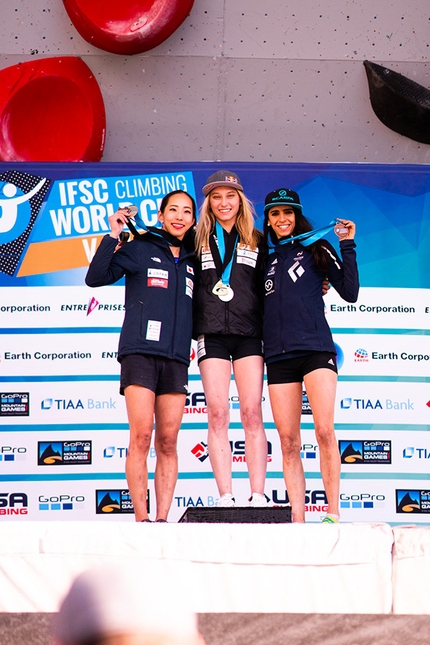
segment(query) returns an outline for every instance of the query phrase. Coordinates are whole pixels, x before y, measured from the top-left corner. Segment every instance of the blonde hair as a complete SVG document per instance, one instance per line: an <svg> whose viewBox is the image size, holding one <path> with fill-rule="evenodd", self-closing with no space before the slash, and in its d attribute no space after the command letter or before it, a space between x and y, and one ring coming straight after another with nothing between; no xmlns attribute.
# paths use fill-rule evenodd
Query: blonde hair
<svg viewBox="0 0 430 645"><path fill-rule="evenodd" d="M235 189L239 196L240 200L239 212L237 213L235 225L239 236L239 244L249 246L253 249L257 247L259 240L259 235L254 226L256 215L254 207L250 201L241 190ZM197 222L195 239L197 253L203 247L209 247L209 238L215 225L216 219L210 205L210 192L205 198L199 212L199 217Z"/></svg>

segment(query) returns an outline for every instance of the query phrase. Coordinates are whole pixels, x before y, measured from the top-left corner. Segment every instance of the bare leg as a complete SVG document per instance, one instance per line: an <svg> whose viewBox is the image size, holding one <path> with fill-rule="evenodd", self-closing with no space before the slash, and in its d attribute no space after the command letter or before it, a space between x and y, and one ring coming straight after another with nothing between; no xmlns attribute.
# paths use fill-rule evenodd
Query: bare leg
<svg viewBox="0 0 430 645"><path fill-rule="evenodd" d="M157 396L155 403L156 428L155 433L155 447L157 459L155 473L155 492L157 508L156 519L167 519L171 505L177 480L178 472L177 439L183 414L185 402L185 394L179 393L172 393Z"/></svg>
<svg viewBox="0 0 430 645"><path fill-rule="evenodd" d="M305 480L302 462L300 455L301 442L300 427L302 404L302 383L285 383L269 385L269 394L274 421L279 433L283 458L283 467L284 477L289 499L292 509L292 522L305 522Z"/></svg>
<svg viewBox="0 0 430 645"><path fill-rule="evenodd" d="M154 421L154 414L155 394L150 390L138 385L131 385L125 388L126 405L130 431L130 439L126 465L126 477L134 508L136 521L141 521L148 518L146 499L147 495L148 479L147 458L150 446Z"/></svg>
<svg viewBox="0 0 430 645"><path fill-rule="evenodd" d="M267 465L267 440L264 428L261 408L264 364L262 356L249 356L234 361L233 366L235 380L239 396L241 420L245 433L245 444L246 458L250 481L251 493L264 494L265 481Z"/></svg>
<svg viewBox="0 0 430 645"><path fill-rule="evenodd" d="M231 375L231 362L223 359L210 358L200 362L200 370L208 411L208 451L218 490L221 496L227 493L232 493L231 456L231 449L228 437L228 432L230 416L228 403Z"/></svg>
<svg viewBox="0 0 430 645"><path fill-rule="evenodd" d="M334 430L334 413L337 379L336 372L323 368L312 371L304 377L306 389L313 415L316 437L320 452L320 468L328 503L328 513L339 515L340 466L340 454Z"/></svg>

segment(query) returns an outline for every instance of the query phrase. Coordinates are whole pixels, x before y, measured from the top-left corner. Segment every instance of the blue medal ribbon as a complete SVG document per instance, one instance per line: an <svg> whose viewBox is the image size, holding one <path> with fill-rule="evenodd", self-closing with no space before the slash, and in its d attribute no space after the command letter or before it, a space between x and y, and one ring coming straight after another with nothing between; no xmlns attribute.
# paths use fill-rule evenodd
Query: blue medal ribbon
<svg viewBox="0 0 430 645"><path fill-rule="evenodd" d="M216 223L216 235L218 243L218 249L220 254L221 262L223 265L225 256L225 249L224 230L217 220ZM232 268L234 257L234 250L232 256L227 266L224 269L222 273L221 280L223 285L229 285ZM236 234L236 238L234 248L236 248L238 237Z"/></svg>
<svg viewBox="0 0 430 645"><path fill-rule="evenodd" d="M164 235L156 231L155 227L148 227L140 216L138 212L129 217L127 225L130 230L135 237L137 237L140 235L135 226L133 225L135 224L145 231L150 233L163 239L171 246L180 246L180 243L176 244L172 241L171 241Z"/></svg>
<svg viewBox="0 0 430 645"><path fill-rule="evenodd" d="M334 225L336 224L337 220L332 220L329 224L325 226L318 229L314 229L308 232L295 236L279 240L276 244L283 245L295 241L299 242L303 246L308 246L320 239L327 233L330 232ZM268 239L269 254L273 252L276 246L271 239L271 237L269 234Z"/></svg>

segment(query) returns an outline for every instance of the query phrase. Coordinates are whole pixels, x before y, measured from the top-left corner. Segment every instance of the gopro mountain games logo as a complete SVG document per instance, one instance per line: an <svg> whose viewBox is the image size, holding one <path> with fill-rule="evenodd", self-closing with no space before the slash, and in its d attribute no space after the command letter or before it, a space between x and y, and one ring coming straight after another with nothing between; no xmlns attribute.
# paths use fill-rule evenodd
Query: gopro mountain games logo
<svg viewBox="0 0 430 645"><path fill-rule="evenodd" d="M79 441L64 441L38 442L38 466L71 466L85 464L90 465L92 461L92 442L89 440L83 440Z"/></svg>
<svg viewBox="0 0 430 645"><path fill-rule="evenodd" d="M367 464L391 464L391 440L339 440L339 448L342 464L354 464L358 465Z"/></svg>
<svg viewBox="0 0 430 645"><path fill-rule="evenodd" d="M13 276L15 273L23 255L29 237L41 208L42 204L50 185L50 181L46 178L37 177L29 174L16 171L7 171L0 174L0 272Z"/></svg>
<svg viewBox="0 0 430 645"><path fill-rule="evenodd" d="M96 490L96 514L105 514L134 513L134 510L129 490ZM147 496L147 507L149 501Z"/></svg>
<svg viewBox="0 0 430 645"><path fill-rule="evenodd" d="M400 490L396 489L396 513L430 513L430 490L414 490L408 489Z"/></svg>

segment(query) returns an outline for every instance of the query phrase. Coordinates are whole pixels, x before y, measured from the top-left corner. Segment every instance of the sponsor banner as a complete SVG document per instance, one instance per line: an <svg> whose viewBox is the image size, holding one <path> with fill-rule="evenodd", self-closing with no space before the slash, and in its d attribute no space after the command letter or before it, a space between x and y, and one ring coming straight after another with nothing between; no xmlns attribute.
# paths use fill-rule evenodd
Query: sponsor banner
<svg viewBox="0 0 430 645"><path fill-rule="evenodd" d="M130 510L130 497L125 481L111 480L107 479L102 481L85 481L70 479L70 480L10 482L3 483L0 495L0 522L5 521L29 520L34 521L92 521L101 519L119 521L135 521L132 505ZM112 504L111 513L107 509L107 501L109 496ZM104 491L104 495L100 495L98 491ZM116 508L118 499L120 509ZM101 514L97 512L104 508Z"/></svg>
<svg viewBox="0 0 430 645"><path fill-rule="evenodd" d="M400 466L406 467L411 472L429 472L430 468L430 433L410 432L405 433L402 432L395 443L395 448L394 455L396 462Z"/></svg>
<svg viewBox="0 0 430 645"><path fill-rule="evenodd" d="M79 424L77 429L73 424L62 429L57 426L51 430L43 425L30 430L17 432L3 431L0 436L0 480L2 475L24 474L50 477L49 473L62 473L61 476L71 473L82 473L83 466L92 473L115 473L116 477L125 475L125 460L128 452L129 434L128 429L107 430L104 424L96 429L89 424ZM148 458L148 470L153 473L155 469L155 450L152 444Z"/></svg>
<svg viewBox="0 0 430 645"><path fill-rule="evenodd" d="M96 481L82 481L72 479L60 481L8 482L3 484L0 496L0 521L105 521L135 521L132 503L125 480L107 479ZM430 492L426 486L426 481L403 481L401 487L392 482L380 481L346 481L342 480L340 494L341 516L342 522L405 522L408 515L414 515L414 524L429 524ZM214 480L195 480L179 479L175 490L168 521L177 522L189 508L210 508L215 506L218 496ZM306 482L306 521L319 523L327 510L327 499L320 479L311 479ZM276 506L287 507L288 496L282 479L271 480L266 483L265 492ZM233 479L233 491L238 506L247 506L250 493L249 480ZM148 504L151 519L155 519L155 504L153 480L148 483Z"/></svg>
<svg viewBox="0 0 430 645"><path fill-rule="evenodd" d="M136 204L143 222L154 226L162 195L171 190L183 188L202 201L201 188L209 174L217 169L215 164L65 164L19 164L19 172L2 163L0 195L0 415L2 419L0 469L3 485L0 495L0 520L86 519L101 521L135 520L124 473L129 438L124 396L118 395L120 367L115 357L124 313L124 283L93 289L85 286L85 273L99 243L108 230L108 217L118 206ZM343 521L404 521L405 514L414 514L414 521L424 523L428 516L426 487L430 449L426 431L430 427L429 352L426 347L430 327L428 193L428 167L366 166L351 164L240 164L237 169L256 208L258 228L262 228L263 200L269 184L282 184L286 172L317 228L328 222L320 203L330 203L332 217L349 217L358 223L357 247L361 288L357 303L345 303L332 288L325 298L326 315L334 333L340 375L336 403L335 419L342 465L341 498ZM176 522L189 506L213 506L218 496L207 451L207 410L193 343L191 349L190 379L178 449L180 471L170 518ZM307 521L320 521L326 502L319 471L319 453L308 396L303 390L301 456L307 479ZM239 504L246 504L250 493L238 392L232 379L229 405L234 493ZM267 427L268 453L266 493L282 506L288 502L282 475L282 458L265 381L262 396L263 419ZM150 477L148 502L154 515L153 479L156 457L153 444L147 461ZM338 248L334 232L326 236Z"/></svg>
<svg viewBox="0 0 430 645"><path fill-rule="evenodd" d="M43 426L36 430L13 432L5 430L1 433L0 450L0 475L11 474L40 473L46 471L46 464L41 461L40 444L62 454L63 443L67 441L71 445L80 442L85 445L91 436L91 469L97 473L115 473L115 477L125 473L125 463L128 452L129 432L126 423L123 429L106 429L105 424L97 428L80 424L78 431L74 426L50 429ZM390 477L392 473L401 473L406 477L427 472L430 464L430 434L417 431L399 431L394 425L389 430L368 429L364 430L338 429L337 436L342 467L345 478L359 476L365 479L370 472L373 479L377 473L380 479ZM179 471L186 476L205 477L212 472L207 445L207 431L203 429L181 429L178 438ZM300 453L305 473L320 473L319 447L313 430L301 430L302 443ZM232 472L247 474L244 434L242 430L231 430L229 434L232 453ZM267 473L282 474L282 456L277 429L266 429L268 448ZM69 459L65 461L53 459L48 465L55 471L67 466L67 472L80 472L81 464ZM155 473L156 453L153 440L148 455L148 472Z"/></svg>
<svg viewBox="0 0 430 645"><path fill-rule="evenodd" d="M410 383L394 382L390 383L338 382L335 413L335 423L339 424L346 423L352 423L361 424L365 423L382 424L430 424L430 393L428 383Z"/></svg>
<svg viewBox="0 0 430 645"><path fill-rule="evenodd" d="M194 473L198 474L212 472L207 443L207 430L202 429L200 430L182 430L179 434L178 446L179 466L180 472ZM229 439L231 451L231 460L233 472L248 473L245 446L245 438L243 429L229 430ZM268 459L267 460L267 469L272 471L274 470L278 471L282 469L282 459L279 440L279 436L275 428L266 430Z"/></svg>
<svg viewBox="0 0 430 645"><path fill-rule="evenodd" d="M386 288L382 289L365 286L360 288L358 301L352 304L344 302L332 287L324 298L326 308L327 320L332 328L341 327L345 328L366 329L372 328L381 329L430 329L430 299L428 289L410 288Z"/></svg>
<svg viewBox="0 0 430 645"><path fill-rule="evenodd" d="M396 514L399 516L414 515L414 523L416 520L416 516L420 515L428 521L430 510L430 488L425 484L429 482L424 482L424 486L418 489L414 483L410 488L406 487L399 488L395 490L396 498Z"/></svg>
<svg viewBox="0 0 430 645"><path fill-rule="evenodd" d="M2 173L2 196L0 203L2 214L2 226L0 232L0 272L23 279L23 284L44 285L48 280L52 285L71 284L82 284L86 270L103 235L109 233L108 217L120 207L135 204L140 217L146 225L155 226L158 221L157 215L163 195L172 190L183 189L195 196L193 174L189 171L174 171L169 173L127 174L122 176L69 178L52 182L46 178L34 177L20 172ZM9 284L0 274L0 284ZM66 271L70 272L66 277L62 274Z"/></svg>
<svg viewBox="0 0 430 645"><path fill-rule="evenodd" d="M17 391L13 392L9 391L0 393L0 416L5 417L14 417L18 416L21 417L29 416L29 392L21 392Z"/></svg>
<svg viewBox="0 0 430 645"><path fill-rule="evenodd" d="M5 288L1 289L0 315L3 328L23 329L32 328L54 329L58 328L67 329L69 333L75 333L76 328L109 328L120 329L124 316L124 288L122 284L91 289L83 283L79 286L48 286L22 287L18 290Z"/></svg>
<svg viewBox="0 0 430 645"><path fill-rule="evenodd" d="M74 466L90 466L92 462L92 441L88 439L77 440L69 439L65 441L56 441L52 440L44 441L38 441L38 446L37 450L38 458L38 465L48 467L59 466L63 467Z"/></svg>
<svg viewBox="0 0 430 645"><path fill-rule="evenodd" d="M0 335L0 376L13 376L22 374L39 376L68 375L108 374L117 376L119 381L120 366L117 360L118 333L45 334L30 334Z"/></svg>
<svg viewBox="0 0 430 645"><path fill-rule="evenodd" d="M375 374L379 377L396 375L400 377L407 376L428 377L430 370L430 344L426 335L389 334L368 334L360 336L346 334L334 334L335 341L342 351L343 360L339 370L340 376L347 375L359 376L368 375L375 381Z"/></svg>
<svg viewBox="0 0 430 645"><path fill-rule="evenodd" d="M119 381L88 381L72 380L65 383L60 381L38 382L27 383L29 399L29 414L25 416L17 415L7 417L7 424L14 426L41 424L48 427L54 423L58 429L59 425L64 425L78 423L84 424L99 423L126 423L125 398L119 394ZM12 388L18 389L20 384L11 382Z"/></svg>
<svg viewBox="0 0 430 645"><path fill-rule="evenodd" d="M25 251L30 235L40 222L43 203L51 183L47 177L36 176L18 171L8 170L0 174L0 273L9 276L15 276L19 266L25 256Z"/></svg>
<svg viewBox="0 0 430 645"><path fill-rule="evenodd" d="M342 521L349 522L376 522L393 521L395 498L395 484L391 481L341 481L341 513ZM169 517L170 521L178 521L188 508L211 507L215 505L218 495L214 480L206 480L194 481L180 479L177 484ZM321 479L317 478L307 479L306 486L306 521L318 523L327 511L327 501ZM286 506L289 502L283 479L278 478L266 480L265 492L276 506ZM237 505L247 506L250 494L249 479L233 479L233 492L235 496ZM422 522L427 521L424 515Z"/></svg>
<svg viewBox="0 0 430 645"><path fill-rule="evenodd" d="M339 440L339 450L342 464L353 465L357 464L365 466L372 465L391 465L392 455L392 444L391 440L379 439L349 439L347 440Z"/></svg>
<svg viewBox="0 0 430 645"><path fill-rule="evenodd" d="M188 385L188 392L184 412L183 423L190 424L204 424L207 428L207 415L206 398L204 393L202 383L198 372L197 361L192 351L193 359L191 363L190 374ZM241 423L240 414L240 402L235 382L233 379L230 384L229 401L230 419L231 423L236 424ZM264 383L262 397L263 417L265 422L273 422L268 395L267 383Z"/></svg>

